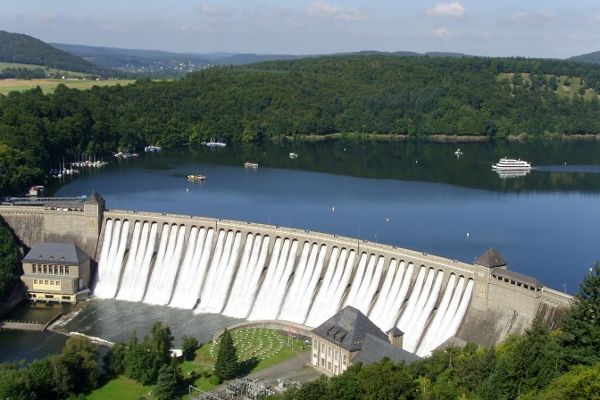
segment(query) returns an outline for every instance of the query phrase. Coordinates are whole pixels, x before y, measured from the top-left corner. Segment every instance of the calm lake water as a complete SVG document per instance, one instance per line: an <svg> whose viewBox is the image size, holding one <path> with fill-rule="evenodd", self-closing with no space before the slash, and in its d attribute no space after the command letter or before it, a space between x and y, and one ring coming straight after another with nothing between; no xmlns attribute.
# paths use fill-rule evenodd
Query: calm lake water
<svg viewBox="0 0 600 400"><path fill-rule="evenodd" d="M457 144L323 142L255 147L231 146L215 151L205 148L149 154L134 160L114 162L106 168L85 173L57 188L56 196L83 195L96 190L106 199L108 208L164 212L243 220L308 229L385 243L469 262L490 247L496 248L508 261L510 269L534 276L550 287L574 293L589 267L600 258L600 142L460 144L463 155L458 159L454 154ZM196 334L200 340L208 340L218 329L234 321L222 316L196 315L192 312L123 302L93 299L66 328L114 340L124 340L133 327L140 334L146 334L153 320L161 320L171 325L177 338L184 334ZM502 179L490 169L504 155L533 162L534 170L524 177ZM207 182L192 184L186 180L187 174L207 175ZM259 169L244 169L244 161L259 162ZM289 159L288 152L298 153L298 159Z"/></svg>
<svg viewBox="0 0 600 400"><path fill-rule="evenodd" d="M302 228L376 241L469 262L490 247L496 248L508 261L510 269L535 276L550 287L574 293L590 265L599 260L600 218L600 143L460 144L463 154L459 159L454 154L456 144L324 142L311 144L255 147L229 147L215 151L204 149L169 152L116 163L101 171L94 171L62 186L55 194L59 196L81 195L96 190L104 196L109 208L153 211L226 218ZM536 169L524 177L502 179L489 167L503 156L520 157L532 162ZM186 175L198 173L208 176L207 182L195 184L187 182ZM244 169L245 160L260 163L259 169ZM288 159L291 151L300 154L296 160Z"/></svg>

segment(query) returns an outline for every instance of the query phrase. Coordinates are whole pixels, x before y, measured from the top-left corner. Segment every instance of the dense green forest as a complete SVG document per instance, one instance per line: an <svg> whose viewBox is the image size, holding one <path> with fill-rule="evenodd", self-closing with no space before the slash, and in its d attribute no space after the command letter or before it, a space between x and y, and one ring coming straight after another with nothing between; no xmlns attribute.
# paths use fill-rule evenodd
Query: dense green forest
<svg viewBox="0 0 600 400"><path fill-rule="evenodd" d="M562 61L510 58L408 57L372 55L322 57L288 61L276 61L238 67L217 67L191 74L180 80L159 82L144 80L128 86L96 87L86 91L70 90L60 85L52 95L45 95L39 90L0 96L0 194L17 193L32 183L42 181L48 169L79 154L106 155L119 149L138 149L146 143L172 147L198 144L212 137L228 141L254 142L309 135L323 135L333 133L371 133L397 135L426 140L431 134L473 135L492 140L525 133L527 137L565 137L576 134L600 134L600 66ZM579 90L563 96L572 80L577 80Z"/></svg>
<svg viewBox="0 0 600 400"><path fill-rule="evenodd" d="M12 33L0 30L0 62L31 64L41 65L57 69L95 74L105 75L110 71L99 67L86 60L55 48L40 40L24 34Z"/></svg>
<svg viewBox="0 0 600 400"><path fill-rule="evenodd" d="M18 280L22 272L21 267L19 249L12 232L2 219L0 217L0 303L9 294L14 285Z"/></svg>
<svg viewBox="0 0 600 400"><path fill-rule="evenodd" d="M600 64L600 51L595 51L597 52L593 52L580 55L572 57L569 60L575 61L592 63L596 64Z"/></svg>

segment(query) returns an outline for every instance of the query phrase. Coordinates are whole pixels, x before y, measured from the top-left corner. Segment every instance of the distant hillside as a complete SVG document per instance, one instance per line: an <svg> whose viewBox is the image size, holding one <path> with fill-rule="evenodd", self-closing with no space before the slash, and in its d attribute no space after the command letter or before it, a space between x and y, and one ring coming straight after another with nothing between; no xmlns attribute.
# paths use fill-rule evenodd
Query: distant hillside
<svg viewBox="0 0 600 400"><path fill-rule="evenodd" d="M584 62L598 64L600 64L600 51L595 51L597 52L593 52L576 56L570 58L569 60Z"/></svg>
<svg viewBox="0 0 600 400"><path fill-rule="evenodd" d="M81 58L55 48L40 40L24 34L12 33L0 30L0 62L28 64L39 65L59 70L72 71L93 74L106 75L107 71Z"/></svg>
<svg viewBox="0 0 600 400"><path fill-rule="evenodd" d="M200 70L217 65L240 65L257 63L269 61L291 60L318 56L314 55L266 54L242 53L179 53L157 50L129 49L55 43L50 44L56 48L85 59L101 67L119 70L123 72L151 76L180 76L190 72ZM405 57L427 56L432 57L466 57L466 54L445 52L431 52L421 53L406 51L389 52L373 51L359 51L361 52L339 53L334 55L359 55L363 56L386 55Z"/></svg>
<svg viewBox="0 0 600 400"><path fill-rule="evenodd" d="M115 69L125 72L153 76L183 75L186 73L207 68L214 65L238 65L275 60L286 60L301 57L290 55L233 54L229 53L209 53L205 54L193 53L179 53L155 50L131 49L52 43L54 47L82 58L101 67Z"/></svg>

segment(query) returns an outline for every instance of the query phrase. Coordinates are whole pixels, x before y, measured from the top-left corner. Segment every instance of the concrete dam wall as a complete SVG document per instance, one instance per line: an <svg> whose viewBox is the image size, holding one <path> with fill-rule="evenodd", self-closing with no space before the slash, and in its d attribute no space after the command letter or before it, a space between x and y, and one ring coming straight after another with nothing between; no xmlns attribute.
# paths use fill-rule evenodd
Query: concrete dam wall
<svg viewBox="0 0 600 400"><path fill-rule="evenodd" d="M328 234L250 223L179 215L113 210L61 212L61 226L50 227L57 211L26 207L0 206L0 214L25 242L54 239L74 240L94 257L98 264L94 292L95 296L189 309L199 313L222 313L233 317L254 320L282 320L315 327L348 304L358 308L385 331L395 326L405 332L404 348L424 356L452 337L487 345L500 341L509 334L522 332L541 309L548 313L567 305L570 297L536 284L530 278L499 268L460 262L400 248ZM58 236L63 227L69 235ZM90 222L94 216L97 226ZM94 232L96 243L92 244Z"/></svg>

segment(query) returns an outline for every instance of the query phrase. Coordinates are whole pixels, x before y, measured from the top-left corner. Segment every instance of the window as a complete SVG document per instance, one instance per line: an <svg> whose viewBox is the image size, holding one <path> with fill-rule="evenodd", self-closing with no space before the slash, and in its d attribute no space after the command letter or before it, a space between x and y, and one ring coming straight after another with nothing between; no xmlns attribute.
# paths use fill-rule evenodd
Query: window
<svg viewBox="0 0 600 400"><path fill-rule="evenodd" d="M65 300L71 300L71 297L69 296L62 296L62 299Z"/></svg>
<svg viewBox="0 0 600 400"><path fill-rule="evenodd" d="M48 271L47 266L48 265L44 265L43 268L43 273L46 274L47 274Z"/></svg>
<svg viewBox="0 0 600 400"><path fill-rule="evenodd" d="M58 274L58 266L55 265L53 269L54 270L54 274Z"/></svg>
<svg viewBox="0 0 600 400"><path fill-rule="evenodd" d="M69 275L69 266L65 266L65 274L68 275Z"/></svg>
<svg viewBox="0 0 600 400"><path fill-rule="evenodd" d="M33 282L34 285L38 283L38 280L36 279L34 279Z"/></svg>
<svg viewBox="0 0 600 400"><path fill-rule="evenodd" d="M45 285L48 285L49 283L48 279L47 281L46 279L44 282Z"/></svg>
<svg viewBox="0 0 600 400"><path fill-rule="evenodd" d="M59 269L59 273L60 275L64 275L64 266L61 265Z"/></svg>

